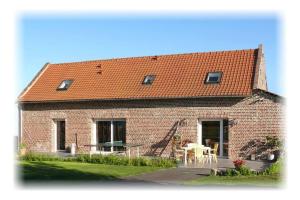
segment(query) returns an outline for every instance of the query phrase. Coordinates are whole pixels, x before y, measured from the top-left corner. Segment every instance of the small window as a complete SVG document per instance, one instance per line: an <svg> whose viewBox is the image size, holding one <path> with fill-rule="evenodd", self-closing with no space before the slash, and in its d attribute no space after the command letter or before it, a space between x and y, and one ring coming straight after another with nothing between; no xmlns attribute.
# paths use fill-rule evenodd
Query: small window
<svg viewBox="0 0 300 200"><path fill-rule="evenodd" d="M155 75L148 75L144 77L143 84L147 85L151 85L153 82L155 78Z"/></svg>
<svg viewBox="0 0 300 200"><path fill-rule="evenodd" d="M67 90L71 85L73 81L74 80L64 80L64 82L63 80L59 86L58 86L57 90Z"/></svg>
<svg viewBox="0 0 300 200"><path fill-rule="evenodd" d="M222 73L220 72L209 72L207 75L207 77L205 83L218 83L220 82Z"/></svg>

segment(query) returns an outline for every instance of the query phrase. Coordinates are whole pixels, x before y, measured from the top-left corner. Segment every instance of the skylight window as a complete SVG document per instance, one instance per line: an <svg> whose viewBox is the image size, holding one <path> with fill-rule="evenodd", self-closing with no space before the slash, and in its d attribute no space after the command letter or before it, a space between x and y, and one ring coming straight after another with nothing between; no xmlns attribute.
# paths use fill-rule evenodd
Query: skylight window
<svg viewBox="0 0 300 200"><path fill-rule="evenodd" d="M59 86L58 86L57 90L67 90L71 85L73 81L74 80L64 80L64 82L63 80Z"/></svg>
<svg viewBox="0 0 300 200"><path fill-rule="evenodd" d="M219 83L221 79L222 73L220 72L209 72L207 75L205 83Z"/></svg>
<svg viewBox="0 0 300 200"><path fill-rule="evenodd" d="M155 78L155 75L148 75L144 77L143 84L147 85L151 85L153 82Z"/></svg>

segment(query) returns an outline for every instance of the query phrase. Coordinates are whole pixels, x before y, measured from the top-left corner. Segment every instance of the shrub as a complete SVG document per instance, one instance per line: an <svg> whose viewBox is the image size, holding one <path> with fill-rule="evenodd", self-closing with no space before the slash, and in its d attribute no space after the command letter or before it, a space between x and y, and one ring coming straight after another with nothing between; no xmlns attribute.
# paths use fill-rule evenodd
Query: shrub
<svg viewBox="0 0 300 200"><path fill-rule="evenodd" d="M272 149L276 148L274 149L279 149L281 148L283 143L282 142L278 137L274 136L273 137L271 136L266 136L266 145L270 148Z"/></svg>
<svg viewBox="0 0 300 200"><path fill-rule="evenodd" d="M63 160L63 158L53 155L48 154L36 153L29 153L25 154L26 155L20 157L20 160L33 161L58 161Z"/></svg>
<svg viewBox="0 0 300 200"><path fill-rule="evenodd" d="M240 175L246 176L253 175L254 175L254 172L251 171L250 168L249 168L245 166L242 166L236 170L240 173Z"/></svg>
<svg viewBox="0 0 300 200"><path fill-rule="evenodd" d="M26 148L26 144L22 143L19 145L20 150L21 149L25 149Z"/></svg>
<svg viewBox="0 0 300 200"><path fill-rule="evenodd" d="M283 164L283 159L280 159L274 163L269 167L261 174L265 175L278 175L282 172Z"/></svg>
<svg viewBox="0 0 300 200"><path fill-rule="evenodd" d="M235 168L238 169L242 167L245 163L245 161L240 159L236 159L238 160L233 161Z"/></svg>
<svg viewBox="0 0 300 200"><path fill-rule="evenodd" d="M224 175L227 176L236 176L240 175L240 172L238 170L234 169L228 169L226 170Z"/></svg>
<svg viewBox="0 0 300 200"><path fill-rule="evenodd" d="M91 156L86 154L80 155L75 156L77 157L60 157L55 155L45 154L30 153L20 157L20 160L29 161L63 161L67 162L72 161L88 163L104 164L111 165L135 166L144 166L161 167L166 168L175 167L176 165L176 160L174 159L160 158L161 157L155 158L143 157L133 158L129 159L128 157L113 155L93 155Z"/></svg>

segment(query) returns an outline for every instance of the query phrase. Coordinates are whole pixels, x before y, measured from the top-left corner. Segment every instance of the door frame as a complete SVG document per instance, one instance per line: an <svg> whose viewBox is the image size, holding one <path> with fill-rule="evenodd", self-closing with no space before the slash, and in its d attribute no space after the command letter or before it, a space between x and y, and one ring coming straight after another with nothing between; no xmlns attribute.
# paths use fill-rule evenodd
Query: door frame
<svg viewBox="0 0 300 200"><path fill-rule="evenodd" d="M202 122L207 121L218 121L220 124L220 131L219 136L220 140L219 143L219 147L220 151L219 152L219 156L222 157L223 155L223 135L224 137L223 133L224 129L223 120L225 119L221 119L217 118L215 119L198 119L197 122L197 142L198 144L202 144ZM204 143L203 145L205 145Z"/></svg>
<svg viewBox="0 0 300 200"><path fill-rule="evenodd" d="M57 150L57 144L58 146L57 141L57 123L60 121L64 121L65 123L65 141L66 139L66 130L67 120L62 118L58 118L60 119L53 119L53 129L52 133L53 131L52 138L52 152L64 151L66 150Z"/></svg>

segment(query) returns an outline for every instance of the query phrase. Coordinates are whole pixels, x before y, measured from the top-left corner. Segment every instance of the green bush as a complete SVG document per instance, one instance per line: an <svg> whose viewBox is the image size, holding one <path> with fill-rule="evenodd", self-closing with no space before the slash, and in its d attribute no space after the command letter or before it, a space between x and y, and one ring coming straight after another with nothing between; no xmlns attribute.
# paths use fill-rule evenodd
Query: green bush
<svg viewBox="0 0 300 200"><path fill-rule="evenodd" d="M35 153L29 153L25 154L26 155L20 157L20 160L31 161L60 161L64 159L64 158L59 157L54 155L49 154Z"/></svg>
<svg viewBox="0 0 300 200"><path fill-rule="evenodd" d="M86 154L80 155L75 156L77 157L60 157L55 155L45 154L30 153L20 157L20 160L29 161L62 161L67 162L72 161L88 163L104 164L111 165L135 166L144 166L161 167L165 168L174 167L176 166L176 161L173 159L162 158L158 157L153 158L147 157L138 157L129 159L128 157L113 155L93 155L91 156Z"/></svg>
<svg viewBox="0 0 300 200"><path fill-rule="evenodd" d="M236 176L240 175L240 172L238 170L234 169L226 169L224 176Z"/></svg>
<svg viewBox="0 0 300 200"><path fill-rule="evenodd" d="M237 169L240 174L241 175L245 176L254 175L254 173L250 170L251 169L245 166L241 166L241 167Z"/></svg>
<svg viewBox="0 0 300 200"><path fill-rule="evenodd" d="M274 163L269 167L261 174L265 175L278 175L282 172L283 166L283 159L280 159Z"/></svg>
<svg viewBox="0 0 300 200"><path fill-rule="evenodd" d="M223 173L222 173L218 175L225 176L249 176L258 174L254 171L251 171L251 169L245 166L242 166L236 169L225 169L227 170Z"/></svg>

